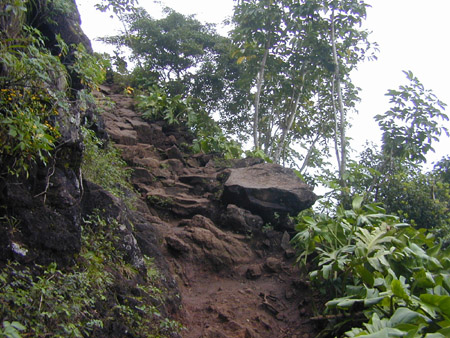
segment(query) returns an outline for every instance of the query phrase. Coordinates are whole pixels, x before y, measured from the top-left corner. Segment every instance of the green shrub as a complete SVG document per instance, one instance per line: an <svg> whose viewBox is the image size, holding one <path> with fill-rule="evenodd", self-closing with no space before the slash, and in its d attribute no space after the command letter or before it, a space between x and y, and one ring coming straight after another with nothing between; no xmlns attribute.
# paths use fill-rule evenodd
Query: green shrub
<svg viewBox="0 0 450 338"><path fill-rule="evenodd" d="M126 162L121 157L120 150L114 147L110 142L106 143L95 136L95 132L83 127L82 132L85 149L83 154L82 167L84 178L101 186L116 196L130 202L129 197L125 190L133 191L133 187L129 182L131 171L127 166Z"/></svg>
<svg viewBox="0 0 450 338"><path fill-rule="evenodd" d="M202 104L197 100L191 97L184 99L179 95L171 97L161 88L154 85L148 94L144 94L136 95L137 107L142 113L143 118L149 120L166 120L169 124L180 125L186 125L192 132L194 136L192 151L197 153L201 152L206 153L217 153L223 155L225 159L229 159L240 158L243 152L240 144L224 135L222 130L214 120L202 108Z"/></svg>
<svg viewBox="0 0 450 338"><path fill-rule="evenodd" d="M181 325L167 318L162 318L158 307L152 304L163 304L164 291L160 283L161 277L149 258L145 259L147 273L144 275L125 262L123 251L119 250L119 239L114 230L120 226L115 220L107 221L97 214L88 218L84 223L82 230L82 248L72 267L60 269L53 263L47 266L33 265L29 267L22 266L17 263L8 263L0 269L0 316L3 320L3 327L0 332L8 337L20 337L19 333L24 336L42 337L46 336L59 337L105 337L108 333L101 331L113 322L120 322L132 337L165 337L181 329ZM134 284L126 290L124 285ZM140 292L131 292L132 287Z"/></svg>
<svg viewBox="0 0 450 338"><path fill-rule="evenodd" d="M330 324L329 330L335 334L350 329L345 335L352 337L356 336L385 337L420 337L433 333L433 337L446 337L450 331L450 313L447 308L450 303L450 249L444 250L433 236L422 229L416 229L408 224L400 223L398 217L386 214L385 210L376 204L362 205L363 197L357 196L353 201L351 209L338 208L335 216L323 215L303 215L297 228L298 232L292 241L298 251L298 262L310 266L309 274L314 286L324 294L332 298L327 304L327 314L345 314L341 317L330 315L329 318L347 318ZM367 321L362 328L355 319L362 316Z"/></svg>
<svg viewBox="0 0 450 338"><path fill-rule="evenodd" d="M0 175L11 174L16 175L27 174L31 164L39 160L45 163L49 153L53 148L56 140L59 135L57 128L54 124L55 116L62 107L60 103L65 94L56 84L66 77L66 72L58 57L51 55L49 51L44 48L43 38L37 30L25 26L25 33L29 37L18 39L14 45L8 39L0 41L0 58L3 71L0 75L0 136L0 167Z"/></svg>

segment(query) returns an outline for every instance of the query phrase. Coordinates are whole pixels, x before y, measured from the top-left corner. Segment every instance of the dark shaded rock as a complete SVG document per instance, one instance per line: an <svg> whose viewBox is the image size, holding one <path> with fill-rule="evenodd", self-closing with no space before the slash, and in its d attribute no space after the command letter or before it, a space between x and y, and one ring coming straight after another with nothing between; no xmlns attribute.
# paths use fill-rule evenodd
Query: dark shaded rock
<svg viewBox="0 0 450 338"><path fill-rule="evenodd" d="M317 198L310 187L300 180L291 169L284 168L280 165L264 163L245 168L231 169L231 173L224 185L224 191L222 197L223 202L227 204L235 204L256 214L261 216L265 222L273 222L273 217L274 213L297 215L299 212L312 206Z"/></svg>
<svg viewBox="0 0 450 338"><path fill-rule="evenodd" d="M289 289L285 290L285 299L287 300L291 300L296 295L296 291L293 289Z"/></svg>
<svg viewBox="0 0 450 338"><path fill-rule="evenodd" d="M182 161L178 159L169 159L166 161L161 163L167 163L167 164L172 172L174 174L178 176L184 173L184 165Z"/></svg>
<svg viewBox="0 0 450 338"><path fill-rule="evenodd" d="M290 241L290 236L288 232L286 230L283 234L281 241L281 247L283 250L287 250L291 248Z"/></svg>
<svg viewBox="0 0 450 338"><path fill-rule="evenodd" d="M246 233L259 232L261 229L264 223L261 217L256 215L253 215L250 211L240 208L233 204L229 204L227 207L226 212L223 216L222 221L224 226L233 230L240 233Z"/></svg>
<svg viewBox="0 0 450 338"><path fill-rule="evenodd" d="M148 169L136 167L132 172L131 179L134 184L142 184L146 186L151 186L154 182L155 178Z"/></svg>
<svg viewBox="0 0 450 338"><path fill-rule="evenodd" d="M179 177L180 182L190 185L192 187L191 190L194 194L199 195L207 192L212 193L217 192L220 188L220 184L217 179L216 175L198 174L190 174L188 175L183 175Z"/></svg>
<svg viewBox="0 0 450 338"><path fill-rule="evenodd" d="M176 159L182 161L183 161L183 155L179 149L176 145L173 145L173 146L169 148L166 150L166 154L169 160L170 159Z"/></svg>
<svg viewBox="0 0 450 338"><path fill-rule="evenodd" d="M81 218L79 201L81 196L79 179L70 168L62 169L55 163L55 167L47 168L36 168L29 179L21 181L11 177L0 181L0 203L3 207L0 211L0 216L4 218L0 223L0 233L2 245L0 260L5 260L14 257L23 262L35 261L41 264L56 262L62 266L71 264L73 255L79 252L81 245Z"/></svg>
<svg viewBox="0 0 450 338"><path fill-rule="evenodd" d="M197 214L206 215L213 215L212 210L214 210L213 204L209 199L195 196L189 195L180 190L180 192L175 191L181 188L174 187L173 192L171 188L161 189L155 189L147 194L147 203L150 208L157 208L155 209L166 211L182 217L191 217Z"/></svg>
<svg viewBox="0 0 450 338"><path fill-rule="evenodd" d="M243 159L235 160L232 166L234 168L244 168L253 166L259 164L263 164L264 162L264 160L260 158L257 158L250 157Z"/></svg>
<svg viewBox="0 0 450 338"><path fill-rule="evenodd" d="M295 257L296 253L297 252L293 249L287 249L286 251L285 249L284 255L286 259L290 259L294 257Z"/></svg>

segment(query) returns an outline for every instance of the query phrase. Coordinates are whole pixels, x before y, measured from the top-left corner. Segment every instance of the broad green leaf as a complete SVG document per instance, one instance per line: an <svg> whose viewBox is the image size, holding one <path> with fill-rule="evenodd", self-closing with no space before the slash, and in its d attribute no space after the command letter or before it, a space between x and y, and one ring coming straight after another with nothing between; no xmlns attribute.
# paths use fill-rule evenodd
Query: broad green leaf
<svg viewBox="0 0 450 338"><path fill-rule="evenodd" d="M337 307L345 309L349 309L350 308L356 303L361 303L364 301L361 299L350 299L342 301L337 304Z"/></svg>
<svg viewBox="0 0 450 338"><path fill-rule="evenodd" d="M391 288L394 295L406 301L409 301L410 298L404 287L400 281L396 279L397 280L393 280L391 284Z"/></svg>
<svg viewBox="0 0 450 338"><path fill-rule="evenodd" d="M359 265L355 267L355 269L357 273L361 278L364 282L366 284L371 287L375 286L374 285L375 280L373 274L362 265Z"/></svg>
<svg viewBox="0 0 450 338"><path fill-rule="evenodd" d="M404 307L400 307L395 311L394 315L390 318L389 322L392 327L396 327L400 324L410 323L417 319L417 318L423 316L417 312Z"/></svg>
<svg viewBox="0 0 450 338"><path fill-rule="evenodd" d="M364 196L356 195L352 202L352 206L353 210L358 210L360 209L364 198L362 197Z"/></svg>
<svg viewBox="0 0 450 338"><path fill-rule="evenodd" d="M368 298L364 299L364 306L367 308L377 304L384 300L385 297L376 297L372 298Z"/></svg>
<svg viewBox="0 0 450 338"><path fill-rule="evenodd" d="M450 296L446 296L427 294L423 294L419 297L423 302L438 308L445 316L450 317Z"/></svg>
<svg viewBox="0 0 450 338"><path fill-rule="evenodd" d="M405 337L407 334L407 332L402 331L398 329L386 327L380 330L373 333L360 335L357 337L376 338L391 338L396 337L394 338L401 337Z"/></svg>
<svg viewBox="0 0 450 338"><path fill-rule="evenodd" d="M446 337L450 337L450 326L446 326L448 327L443 328L437 332L445 336Z"/></svg>

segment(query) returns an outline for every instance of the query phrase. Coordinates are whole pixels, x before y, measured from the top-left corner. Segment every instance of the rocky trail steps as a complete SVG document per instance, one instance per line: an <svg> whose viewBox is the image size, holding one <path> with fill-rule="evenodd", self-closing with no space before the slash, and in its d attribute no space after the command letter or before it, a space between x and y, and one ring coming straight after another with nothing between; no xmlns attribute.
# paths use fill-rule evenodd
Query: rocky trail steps
<svg viewBox="0 0 450 338"><path fill-rule="evenodd" d="M293 225L281 223L273 228L263 227L269 217L258 211L258 206L252 205L253 198L247 198L248 205L239 205L237 196L228 194L228 200L224 199L224 187L232 172L241 168L259 168L260 162L254 159L227 162L206 154L188 155L183 149L193 141L182 128L170 127L160 121L146 122L133 109L132 98L116 93L110 87L101 87L103 95L116 105L105 105L105 111L102 115L105 129L109 136L122 151L122 156L133 170L132 183L141 197L136 203L137 211L157 229L159 242L164 259L168 264L169 275L173 276L180 299L172 313L186 328L181 335L186 338L203 338L240 337L245 338L314 337L317 329L309 318L313 316L313 293L294 264L294 252L288 243ZM263 198L265 204L259 205L260 209L277 208Z"/></svg>

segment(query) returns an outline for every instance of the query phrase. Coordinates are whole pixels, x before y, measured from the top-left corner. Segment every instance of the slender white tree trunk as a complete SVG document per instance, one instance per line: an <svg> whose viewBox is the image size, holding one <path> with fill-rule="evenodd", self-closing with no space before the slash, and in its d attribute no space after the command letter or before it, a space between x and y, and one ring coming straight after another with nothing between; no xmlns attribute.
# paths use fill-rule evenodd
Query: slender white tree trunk
<svg viewBox="0 0 450 338"><path fill-rule="evenodd" d="M256 151L260 148L259 141L259 120L260 100L262 88L264 80L264 76L267 59L269 52L269 47L270 43L268 40L266 46L258 75L257 84L257 88L254 105L255 112L254 114L253 129L254 147Z"/></svg>
<svg viewBox="0 0 450 338"><path fill-rule="evenodd" d="M293 105L291 114L288 118L287 124L283 130L281 135L280 142L278 143L276 151L274 155L274 162L279 163L280 161L281 153L284 147L285 147L286 139L288 133L291 129L297 115L297 112L300 99L302 91L301 87L300 90L297 96Z"/></svg>
<svg viewBox="0 0 450 338"><path fill-rule="evenodd" d="M346 159L347 155L346 142L346 131L345 127L346 117L343 101L342 94L340 76L340 70L338 58L337 53L335 32L334 11L333 9L331 17L331 36L333 55L334 62L335 66L335 70L333 86L333 101L336 93L337 94L338 102L337 107L335 103L334 104L336 127L335 133L335 140L338 164L339 164L339 176L342 184L345 184L343 179L346 169ZM339 129L340 139L340 151L337 150L338 129ZM339 114L339 120L336 115ZM338 124L338 119L339 121L339 127Z"/></svg>

